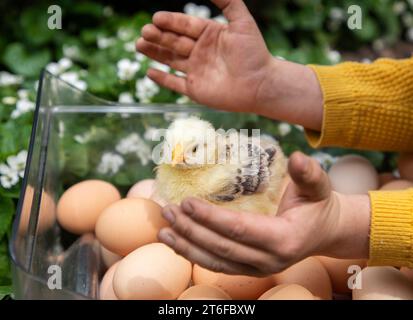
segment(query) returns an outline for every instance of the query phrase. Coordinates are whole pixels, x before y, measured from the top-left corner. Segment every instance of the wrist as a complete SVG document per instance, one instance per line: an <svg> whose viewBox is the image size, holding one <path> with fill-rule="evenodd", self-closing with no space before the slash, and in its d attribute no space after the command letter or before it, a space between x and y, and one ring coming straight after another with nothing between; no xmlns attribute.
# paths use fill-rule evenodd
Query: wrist
<svg viewBox="0 0 413 320"><path fill-rule="evenodd" d="M320 85L316 75L312 69L304 65L281 60L277 58L271 58L263 76L263 79L257 91L256 106L255 112L266 117L301 125L309 129L320 131L321 130L323 114L323 97Z"/></svg>
<svg viewBox="0 0 413 320"><path fill-rule="evenodd" d="M337 202L335 217L337 221L334 228L332 228L329 237L328 244L322 255L345 259L367 259L369 255L369 243L370 223L371 213L370 200L368 195L346 195L333 192Z"/></svg>

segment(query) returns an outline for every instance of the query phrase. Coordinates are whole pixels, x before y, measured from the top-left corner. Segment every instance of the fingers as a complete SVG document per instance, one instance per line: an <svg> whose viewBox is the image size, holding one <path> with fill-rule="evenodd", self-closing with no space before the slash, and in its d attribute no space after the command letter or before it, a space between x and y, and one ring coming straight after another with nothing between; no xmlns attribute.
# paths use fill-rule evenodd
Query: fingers
<svg viewBox="0 0 413 320"><path fill-rule="evenodd" d="M173 230L169 228L165 228L159 231L158 238L159 240L173 249L177 254L181 255L192 262L215 272L220 272L228 274L244 274L254 276L262 276L263 274L254 268L230 261L226 260L207 251L191 243Z"/></svg>
<svg viewBox="0 0 413 320"><path fill-rule="evenodd" d="M168 65L174 69L184 72L186 71L186 66L187 62L185 58L170 51L162 47L147 41L142 38L139 38L136 44L136 47L138 51L152 59Z"/></svg>
<svg viewBox="0 0 413 320"><path fill-rule="evenodd" d="M216 6L222 10L224 15L228 20L230 22L236 21L237 20L252 19L252 17L247 7L244 2L245 1L239 0L211 0Z"/></svg>
<svg viewBox="0 0 413 320"><path fill-rule="evenodd" d="M161 86L184 95L188 95L186 80L185 78L158 70L154 69L149 69L147 73L148 77Z"/></svg>
<svg viewBox="0 0 413 320"><path fill-rule="evenodd" d="M203 19L183 14L184 13L162 12L157 12L153 17L153 24L162 30L174 32L176 34L189 37L194 39L198 39L201 35L210 21Z"/></svg>
<svg viewBox="0 0 413 320"><path fill-rule="evenodd" d="M195 245L219 257L238 263L249 265L262 271L268 270L273 265L277 263L272 255L257 248L253 248L236 242L225 237L197 223L184 214L179 206L168 206L164 208L164 216L168 221L168 217L174 216L171 222L172 228L175 232Z"/></svg>
<svg viewBox="0 0 413 320"><path fill-rule="evenodd" d="M329 179L327 175L315 160L299 152L295 152L290 158L288 168L290 175L296 186L299 196L307 197L314 201L317 201L325 199L331 194L331 187Z"/></svg>
<svg viewBox="0 0 413 320"><path fill-rule="evenodd" d="M195 44L195 41L189 37L177 35L176 33L164 31L161 30L154 25L150 24L143 27L142 32L142 36L145 40L170 50L175 53L184 57L188 57L190 54Z"/></svg>
<svg viewBox="0 0 413 320"><path fill-rule="evenodd" d="M274 217L269 217L261 215L236 212L210 204L195 198L190 198L183 201L181 205L184 213L188 215L191 219L221 235L234 241L242 243L255 248L271 251L274 246L274 230L273 226L277 224Z"/></svg>

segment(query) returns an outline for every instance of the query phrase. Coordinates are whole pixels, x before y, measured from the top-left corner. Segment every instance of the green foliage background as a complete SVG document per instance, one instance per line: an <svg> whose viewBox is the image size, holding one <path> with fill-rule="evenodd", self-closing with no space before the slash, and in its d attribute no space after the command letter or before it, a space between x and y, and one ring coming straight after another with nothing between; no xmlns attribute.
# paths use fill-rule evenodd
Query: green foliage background
<svg viewBox="0 0 413 320"><path fill-rule="evenodd" d="M15 119L10 118L15 106L4 103L3 97L17 97L17 89L29 89L29 100L35 101L35 84L42 68L51 61L57 61L64 56L64 49L76 48L76 53L71 58L75 64L70 70L79 73L88 86L88 91L102 98L117 101L121 92L135 93L134 82L144 77L145 67L140 70L133 81L122 82L117 79L116 63L123 58L134 59L135 53L124 50L125 42L117 36L119 30L127 30L131 32L130 42L136 39L142 26L150 21L151 14L159 9L181 11L187 1L129 1L120 3L113 1L14 1L4 0L0 5L2 16L0 23L0 71L7 71L24 77L21 85L0 86L0 163L6 162L7 158L27 148L32 124L32 112L26 113ZM355 51L364 46L377 50L393 46L406 38L406 33L413 28L413 1L377 0L252 0L246 2L259 23L272 54L301 63L331 64L339 61L330 54L332 49L340 51ZM20 187L20 183L9 189L0 186L0 299L10 292L10 270L7 247L11 223ZM293 128L292 133L282 138L283 148L289 153L298 149L310 152L301 132ZM63 30L49 30L47 26L47 7L53 4L61 5L63 13ZM347 27L347 7L356 4L362 7L363 13L363 29L351 31ZM364 154L381 170L390 169L392 165L392 156L369 152ZM174 103L179 96L163 89L152 101ZM249 124L263 127L275 136L280 137L278 127L272 122ZM96 42L99 37L114 38L114 44L105 49L99 49ZM220 13L208 1L196 1L212 8L214 16ZM329 149L330 154L339 155L350 151ZM83 151L76 153L81 160ZM77 148L74 144L67 148Z"/></svg>

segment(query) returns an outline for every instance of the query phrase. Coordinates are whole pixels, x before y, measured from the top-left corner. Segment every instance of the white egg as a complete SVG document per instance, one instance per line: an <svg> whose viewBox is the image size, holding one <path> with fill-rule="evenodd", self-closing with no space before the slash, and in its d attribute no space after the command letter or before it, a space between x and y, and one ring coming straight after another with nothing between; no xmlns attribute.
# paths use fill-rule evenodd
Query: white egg
<svg viewBox="0 0 413 320"><path fill-rule="evenodd" d="M332 184L333 189L338 192L346 194L364 194L371 190L377 190L379 187L379 180L377 171L371 163L366 159L357 155L348 155L339 159L331 168L328 174Z"/></svg>

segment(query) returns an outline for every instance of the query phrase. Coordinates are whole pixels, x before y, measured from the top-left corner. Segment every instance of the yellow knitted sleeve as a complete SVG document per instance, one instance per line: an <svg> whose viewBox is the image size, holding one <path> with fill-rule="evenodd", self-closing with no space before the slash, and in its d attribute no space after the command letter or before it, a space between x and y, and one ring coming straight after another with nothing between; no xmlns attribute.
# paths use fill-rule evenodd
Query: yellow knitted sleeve
<svg viewBox="0 0 413 320"><path fill-rule="evenodd" d="M319 80L324 96L324 114L322 132L307 130L307 137L312 147L337 146L362 149L394 151L413 151L413 58L402 60L380 59L373 63L367 64L348 62L332 66L310 66L315 72Z"/></svg>
<svg viewBox="0 0 413 320"><path fill-rule="evenodd" d="M306 130L309 143L314 147L335 146L373 150L402 151L413 152L413 58L401 60L380 59L371 64L364 64L348 62L333 66L310 66L315 72L319 80L324 96L324 112L323 123L321 132ZM369 265L380 265L407 266L413 268L413 190L394 192L375 191L370 193L371 208L370 253Z"/></svg>

